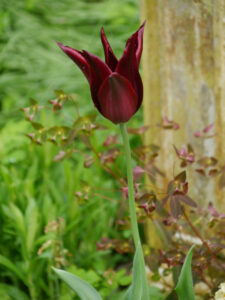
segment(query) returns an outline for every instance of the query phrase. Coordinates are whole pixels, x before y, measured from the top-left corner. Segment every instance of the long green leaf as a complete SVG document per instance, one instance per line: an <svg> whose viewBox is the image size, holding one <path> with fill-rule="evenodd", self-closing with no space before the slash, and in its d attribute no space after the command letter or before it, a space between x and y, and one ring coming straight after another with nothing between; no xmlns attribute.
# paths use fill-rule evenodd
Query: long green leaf
<svg viewBox="0 0 225 300"><path fill-rule="evenodd" d="M26 277L24 275L17 266L13 263L7 258L1 255L0 256L0 265L2 265L9 269L11 271L15 274L23 281L25 285L28 285Z"/></svg>
<svg viewBox="0 0 225 300"><path fill-rule="evenodd" d="M60 278L72 289L76 292L81 299L82 300L102 300L101 296L99 294L91 285L82 279L68 272L54 268L53 269Z"/></svg>
<svg viewBox="0 0 225 300"><path fill-rule="evenodd" d="M193 300L195 299L194 294L194 289L192 276L192 272L191 265L192 257L194 246L192 246L189 251L186 257L182 268L181 271L175 291L177 292L179 300Z"/></svg>
<svg viewBox="0 0 225 300"><path fill-rule="evenodd" d="M139 244L136 250L133 263L133 275L131 292L130 299L133 300L140 300L142 299L143 291L142 272L142 264L141 249L141 245Z"/></svg>
<svg viewBox="0 0 225 300"><path fill-rule="evenodd" d="M134 255L133 270L133 277L131 289L129 297L129 299L134 300L140 300L138 299L149 300L150 298L149 293L149 289L146 277L144 260L143 253L141 248L141 244L139 244L136 250L135 257Z"/></svg>
<svg viewBox="0 0 225 300"><path fill-rule="evenodd" d="M132 285L130 285L128 289L126 291L123 297L123 300L130 300L131 299Z"/></svg>

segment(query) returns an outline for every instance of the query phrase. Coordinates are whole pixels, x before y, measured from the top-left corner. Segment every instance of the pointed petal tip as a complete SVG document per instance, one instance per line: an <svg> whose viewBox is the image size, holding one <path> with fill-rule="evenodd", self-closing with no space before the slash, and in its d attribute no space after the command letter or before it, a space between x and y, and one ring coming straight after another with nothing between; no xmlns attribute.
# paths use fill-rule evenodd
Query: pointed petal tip
<svg viewBox="0 0 225 300"><path fill-rule="evenodd" d="M145 19L142 24L141 27L144 27L146 24L146 19Z"/></svg>
<svg viewBox="0 0 225 300"><path fill-rule="evenodd" d="M104 34L104 29L102 25L101 30L101 35Z"/></svg>
<svg viewBox="0 0 225 300"><path fill-rule="evenodd" d="M55 41L59 47L60 47L63 51L65 46L61 43L57 41Z"/></svg>

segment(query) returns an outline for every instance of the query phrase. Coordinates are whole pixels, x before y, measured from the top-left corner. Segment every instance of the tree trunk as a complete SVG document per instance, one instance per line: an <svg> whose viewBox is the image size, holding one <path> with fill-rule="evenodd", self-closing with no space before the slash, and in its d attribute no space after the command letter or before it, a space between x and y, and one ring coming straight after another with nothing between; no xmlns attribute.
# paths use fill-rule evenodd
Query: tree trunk
<svg viewBox="0 0 225 300"><path fill-rule="evenodd" d="M174 144L178 149L191 143L197 159L204 156L213 156L219 159L218 167L225 164L225 0L141 0L141 18L146 20L142 66L144 87L144 115L145 125L151 126L146 135L146 144L152 143L160 146L160 154L157 160L158 167L165 172L165 178L159 182L158 188L165 190L168 182L181 170L173 146ZM188 167L187 172L190 190L190 194L200 206L206 206L210 200L221 211L225 212L225 188L219 190L218 185L219 176L215 179L209 176L205 177L194 171L192 167ZM164 117L177 122L180 126L180 130L163 130L156 126ZM213 137L204 139L195 137L194 132L201 130L213 122L215 127L212 129Z"/></svg>

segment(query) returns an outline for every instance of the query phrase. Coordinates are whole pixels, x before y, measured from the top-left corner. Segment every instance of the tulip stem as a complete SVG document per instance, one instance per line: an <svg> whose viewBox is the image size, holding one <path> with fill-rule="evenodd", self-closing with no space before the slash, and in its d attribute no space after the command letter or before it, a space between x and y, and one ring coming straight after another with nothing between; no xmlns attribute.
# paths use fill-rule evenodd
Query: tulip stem
<svg viewBox="0 0 225 300"><path fill-rule="evenodd" d="M140 243L140 237L138 227L136 212L135 203L134 190L133 181L133 177L131 161L131 155L129 139L125 123L121 123L120 126L121 131L123 139L124 146L126 159L127 169L128 192L129 200L129 209L131 221L131 226L133 238L134 240L135 248L137 248L139 243Z"/></svg>
<svg viewBox="0 0 225 300"><path fill-rule="evenodd" d="M137 219L136 212L135 201L134 190L133 177L131 161L131 155L129 139L128 134L125 123L121 123L120 126L121 132L123 139L124 146L126 159L127 169L128 192L129 204L129 210L131 221L131 226L135 247L137 250L138 245L141 245L141 242L139 232ZM145 278L143 278L143 298L144 300L149 299L148 292L148 285L146 273L145 269L145 265L143 252L141 247L141 253L142 267L144 268L143 273L144 275L145 273Z"/></svg>

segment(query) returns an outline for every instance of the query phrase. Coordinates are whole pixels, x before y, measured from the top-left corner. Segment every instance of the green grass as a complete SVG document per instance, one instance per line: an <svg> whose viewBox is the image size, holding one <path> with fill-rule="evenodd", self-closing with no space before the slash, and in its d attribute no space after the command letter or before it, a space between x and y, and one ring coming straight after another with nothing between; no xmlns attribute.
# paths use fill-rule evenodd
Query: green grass
<svg viewBox="0 0 225 300"><path fill-rule="evenodd" d="M99 34L102 24L117 56L122 54L125 41L139 26L138 0L111 1L37 0L18 1L14 0L2 0L0 4L0 114L0 237L0 298L4 300L13 299L17 300L38 299L73 299L68 293L68 289L59 283L51 270L57 251L65 260L67 250L70 268L84 271L89 282L97 279L97 285L103 296L119 285L109 286L103 276L103 272L109 268L113 268L122 258L118 255L111 255L110 251L104 253L96 251L96 242L103 236L116 237L117 233L113 223L117 213L118 201L121 197L118 184L97 164L88 169L83 168L84 157L75 153L72 158L58 163L54 162L54 158L60 149L49 143L39 146L32 144L25 135L32 130L19 109L28 105L30 97L37 99L38 103L44 105L54 97L54 89L62 89L69 93L74 92L81 115L94 111L87 82L80 71L62 52L55 43L56 40L78 49L84 49L103 57L103 52ZM86 204L79 203L75 200L74 192L86 188L95 190L99 186L98 193L92 194ZM63 219L60 230L50 231L46 234L43 230L52 219L58 221L59 217ZM93 142L98 151L102 151L102 143L109 131L93 135ZM48 125L63 121L52 114L42 113L41 118L42 122ZM69 102L65 109L65 114L75 120L75 111ZM97 118L112 129L111 134L118 129L101 118ZM80 141L76 140L76 147L87 154ZM141 117L140 113L133 125L137 124ZM108 202L101 194L114 200ZM46 247L47 241L53 241L50 246ZM42 251L37 255L41 247Z"/></svg>

